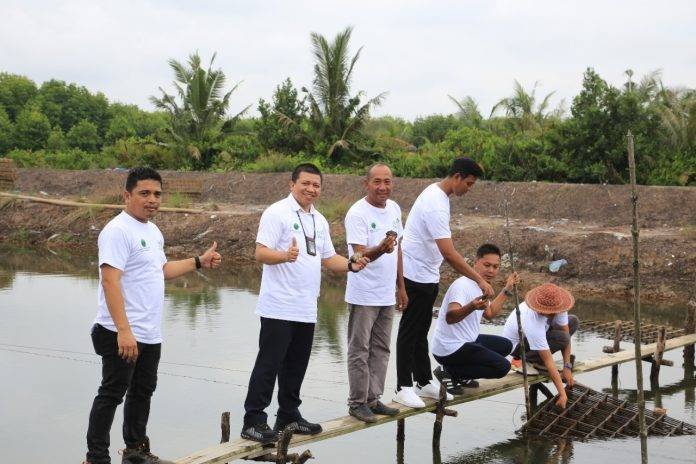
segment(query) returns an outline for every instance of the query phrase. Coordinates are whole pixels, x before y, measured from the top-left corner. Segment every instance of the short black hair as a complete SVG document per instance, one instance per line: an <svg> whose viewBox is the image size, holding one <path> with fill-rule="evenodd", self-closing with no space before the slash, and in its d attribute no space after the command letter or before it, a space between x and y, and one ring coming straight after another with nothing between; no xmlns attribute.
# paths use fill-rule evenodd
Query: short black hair
<svg viewBox="0 0 696 464"><path fill-rule="evenodd" d="M135 167L128 172L128 174L125 185L125 189L129 192L132 192L133 188L137 185L138 181L151 179L158 181L162 186L162 179L160 174L155 170L151 168L147 167Z"/></svg>
<svg viewBox="0 0 696 464"><path fill-rule="evenodd" d="M291 178L292 182L296 182L302 172L306 172L310 174L320 175L320 180L323 181L323 177L321 172L317 166L311 163L302 163L295 167L295 169L293 170Z"/></svg>
<svg viewBox="0 0 696 464"><path fill-rule="evenodd" d="M493 244L487 243L480 246L477 250L476 254L477 260L488 254L495 254L501 257L501 252L498 246Z"/></svg>
<svg viewBox="0 0 696 464"><path fill-rule="evenodd" d="M479 178L483 177L484 171L481 165L476 162L472 159L464 157L460 157L455 159L452 164L449 171L448 176L452 176L459 173L463 179L469 175Z"/></svg>

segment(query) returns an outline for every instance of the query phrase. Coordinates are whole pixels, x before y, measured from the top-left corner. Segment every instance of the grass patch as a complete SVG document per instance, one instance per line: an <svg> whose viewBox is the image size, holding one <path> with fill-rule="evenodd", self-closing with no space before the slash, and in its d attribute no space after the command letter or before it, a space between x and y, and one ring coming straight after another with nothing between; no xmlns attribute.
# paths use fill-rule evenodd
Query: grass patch
<svg viewBox="0 0 696 464"><path fill-rule="evenodd" d="M326 218L328 222L332 223L344 220L346 214L354 202L354 201L347 198L342 198L340 199L334 199L326 200L320 199L315 206L319 212L321 212Z"/></svg>
<svg viewBox="0 0 696 464"><path fill-rule="evenodd" d="M178 192L174 192L172 193L166 194L166 196L162 204L162 205L166 207L179 208L186 208L190 207L191 203L190 198L185 194Z"/></svg>
<svg viewBox="0 0 696 464"><path fill-rule="evenodd" d="M681 232L687 239L692 240L696 240L696 225L687 225L682 228L681 227Z"/></svg>

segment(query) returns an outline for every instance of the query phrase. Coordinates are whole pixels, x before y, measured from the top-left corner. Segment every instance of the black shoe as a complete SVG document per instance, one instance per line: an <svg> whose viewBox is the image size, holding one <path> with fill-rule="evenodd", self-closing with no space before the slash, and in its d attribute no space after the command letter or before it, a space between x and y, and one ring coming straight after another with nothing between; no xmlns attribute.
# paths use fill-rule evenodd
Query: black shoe
<svg viewBox="0 0 696 464"><path fill-rule="evenodd" d="M266 444L272 443L278 441L278 432L271 429L265 422L253 425L244 426L240 435L243 438Z"/></svg>
<svg viewBox="0 0 696 464"><path fill-rule="evenodd" d="M464 391L457 381L453 379L447 370L443 367L437 366L432 372L441 384L445 385L447 392L453 395L463 395Z"/></svg>
<svg viewBox="0 0 696 464"><path fill-rule="evenodd" d="M372 423L377 422L378 419L373 410L365 404L359 404L361 405L353 406L349 407L349 414L359 420L368 423Z"/></svg>
<svg viewBox="0 0 696 464"><path fill-rule="evenodd" d="M399 409L395 408L389 407L382 403L382 402L378 400L370 406L370 410L371 410L373 414L390 416L394 416L399 413Z"/></svg>
<svg viewBox="0 0 696 464"><path fill-rule="evenodd" d="M295 434L308 435L315 435L322 432L322 428L320 424L316 423L311 423L301 417L299 419L292 421L287 421L277 418L274 426L274 430L278 432L282 431L288 427L292 426Z"/></svg>
<svg viewBox="0 0 696 464"><path fill-rule="evenodd" d="M174 461L164 460L155 455L150 452L149 439L147 439L134 448L127 448L122 451L122 464L174 464Z"/></svg>

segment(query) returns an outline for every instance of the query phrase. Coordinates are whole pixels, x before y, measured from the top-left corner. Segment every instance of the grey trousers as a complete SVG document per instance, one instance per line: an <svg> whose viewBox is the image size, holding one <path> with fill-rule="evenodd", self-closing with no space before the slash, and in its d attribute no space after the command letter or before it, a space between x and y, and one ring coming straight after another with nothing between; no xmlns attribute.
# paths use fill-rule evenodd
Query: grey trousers
<svg viewBox="0 0 696 464"><path fill-rule="evenodd" d="M546 336L549 347L552 354L562 350L569 344L572 336L577 330L579 326L579 320L577 316L573 315L568 315L568 321L569 333L567 333L558 327L552 325L546 333ZM526 358L528 362L535 363L542 363L538 351L531 351L527 340L525 337ZM514 358L518 358L521 356L519 352L519 345L517 345L513 351L512 354Z"/></svg>
<svg viewBox="0 0 696 464"><path fill-rule="evenodd" d="M355 406L363 404L371 404L378 400L383 393L390 350L390 343L394 306L365 306L349 304L348 339L348 351L347 358L349 389L348 406Z"/></svg>

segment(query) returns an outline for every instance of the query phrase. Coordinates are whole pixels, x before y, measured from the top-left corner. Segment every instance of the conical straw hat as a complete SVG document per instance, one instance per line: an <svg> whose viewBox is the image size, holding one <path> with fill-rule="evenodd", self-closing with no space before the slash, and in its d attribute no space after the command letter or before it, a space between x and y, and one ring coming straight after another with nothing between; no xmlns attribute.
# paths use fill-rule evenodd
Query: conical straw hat
<svg viewBox="0 0 696 464"><path fill-rule="evenodd" d="M526 304L533 310L538 313L547 315L560 313L565 311L569 311L573 306L575 302L574 297L566 290L556 285L550 283L546 283L532 289L526 294L525 299Z"/></svg>

